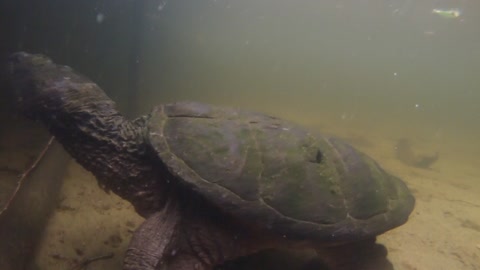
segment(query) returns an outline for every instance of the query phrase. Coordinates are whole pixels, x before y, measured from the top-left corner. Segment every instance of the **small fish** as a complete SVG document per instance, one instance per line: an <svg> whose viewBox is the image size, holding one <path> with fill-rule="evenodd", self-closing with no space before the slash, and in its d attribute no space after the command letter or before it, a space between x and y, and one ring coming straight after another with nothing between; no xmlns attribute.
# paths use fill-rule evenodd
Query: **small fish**
<svg viewBox="0 0 480 270"><path fill-rule="evenodd" d="M461 13L460 9L456 8L451 8L453 9L434 9L433 8L432 13L437 14L442 17L451 19L454 18L458 18L461 14Z"/></svg>

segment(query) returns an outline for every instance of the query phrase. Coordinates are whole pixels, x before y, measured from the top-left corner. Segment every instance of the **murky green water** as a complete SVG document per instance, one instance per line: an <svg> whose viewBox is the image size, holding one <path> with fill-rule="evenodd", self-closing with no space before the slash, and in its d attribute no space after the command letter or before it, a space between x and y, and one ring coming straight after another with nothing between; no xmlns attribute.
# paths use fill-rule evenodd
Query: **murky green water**
<svg viewBox="0 0 480 270"><path fill-rule="evenodd" d="M480 105L480 29L480 5L474 0L447 1L377 0L352 1L214 0L76 1L21 1L0 2L0 23L5 42L0 43L0 56L19 50L49 54L56 62L69 65L98 83L118 103L121 110L131 117L146 113L156 104L186 100L251 109L283 117L315 130L341 137L374 158L388 171L403 178L417 197L417 205L409 223L379 238L389 251L389 258L396 269L480 269L480 142ZM72 163L68 168L59 206L54 211L38 245L30 254L36 269L66 269L85 259L114 252L114 259L90 264L89 269L120 269L122 255L132 231L142 221L125 202L98 189L91 175ZM439 158L424 168L412 166L407 160L437 154ZM14 129L0 129L2 145L9 145ZM397 146L401 138L409 142L404 157L399 159ZM14 149L1 147L2 157L8 158ZM2 108L6 108L6 98L2 96ZM6 115L11 111L4 109L1 115Z"/></svg>

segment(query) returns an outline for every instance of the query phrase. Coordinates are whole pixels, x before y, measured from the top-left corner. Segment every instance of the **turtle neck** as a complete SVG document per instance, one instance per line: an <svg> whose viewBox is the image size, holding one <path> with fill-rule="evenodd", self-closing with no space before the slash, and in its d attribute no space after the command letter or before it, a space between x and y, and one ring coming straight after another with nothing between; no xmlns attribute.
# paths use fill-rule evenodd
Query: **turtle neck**
<svg viewBox="0 0 480 270"><path fill-rule="evenodd" d="M163 206L165 200L166 178L168 174L161 164L157 156L145 141L144 130L144 121L129 121L120 114L116 108L114 103L97 84L66 66L57 65L45 56L22 53L17 53L11 57L9 72L10 86L18 96L18 104L22 112L28 117L41 120L75 160L86 169L95 175L101 187L108 191L112 191L121 197L131 202L140 214L144 216L156 211Z"/></svg>

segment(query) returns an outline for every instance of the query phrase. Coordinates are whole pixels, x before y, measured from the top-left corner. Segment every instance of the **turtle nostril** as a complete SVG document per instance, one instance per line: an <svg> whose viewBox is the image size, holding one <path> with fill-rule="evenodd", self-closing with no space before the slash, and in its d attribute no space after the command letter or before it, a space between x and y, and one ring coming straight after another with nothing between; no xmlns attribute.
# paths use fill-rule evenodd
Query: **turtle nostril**
<svg viewBox="0 0 480 270"><path fill-rule="evenodd" d="M11 62L15 63L19 63L27 54L23 52L18 52L16 53L15 53L9 56L8 59Z"/></svg>
<svg viewBox="0 0 480 270"><path fill-rule="evenodd" d="M316 163L321 163L323 159L323 153L319 150L318 149L315 159Z"/></svg>

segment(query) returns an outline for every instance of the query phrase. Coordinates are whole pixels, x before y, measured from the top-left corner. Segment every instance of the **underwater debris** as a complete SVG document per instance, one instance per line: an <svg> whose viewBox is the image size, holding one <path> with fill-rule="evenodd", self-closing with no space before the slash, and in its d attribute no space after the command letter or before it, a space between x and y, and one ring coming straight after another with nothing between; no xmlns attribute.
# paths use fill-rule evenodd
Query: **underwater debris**
<svg viewBox="0 0 480 270"><path fill-rule="evenodd" d="M399 139L395 147L395 151L396 157L399 160L403 163L407 165L419 168L427 169L438 160L439 156L438 152L432 155L418 155L413 151L411 143L408 139L404 138Z"/></svg>
<svg viewBox="0 0 480 270"><path fill-rule="evenodd" d="M454 8L450 9L433 9L431 13L436 14L444 18L450 19L457 18L461 15L461 10L457 8Z"/></svg>
<svg viewBox="0 0 480 270"><path fill-rule="evenodd" d="M86 269L88 265L92 263L97 261L110 259L114 257L114 255L113 253L109 253L109 254L99 256L91 258L88 258L84 260L78 264L74 266L71 270L77 270Z"/></svg>

